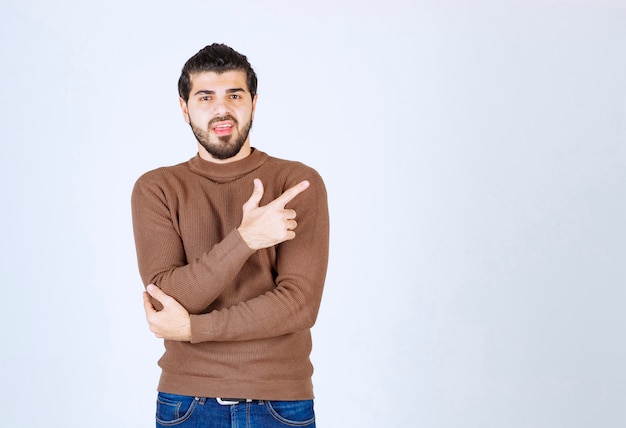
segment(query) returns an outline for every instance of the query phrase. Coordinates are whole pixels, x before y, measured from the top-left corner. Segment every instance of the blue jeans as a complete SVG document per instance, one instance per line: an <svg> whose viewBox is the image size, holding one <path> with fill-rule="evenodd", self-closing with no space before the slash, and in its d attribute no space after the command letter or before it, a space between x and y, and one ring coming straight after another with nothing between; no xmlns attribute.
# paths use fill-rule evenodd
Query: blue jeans
<svg viewBox="0 0 626 428"><path fill-rule="evenodd" d="M313 400L291 401L269 401L257 400L235 404L225 405L221 404L214 398L193 397L159 392L157 400L156 423L157 428L171 427L186 428L271 428L300 427L315 428L315 418L313 406Z"/></svg>

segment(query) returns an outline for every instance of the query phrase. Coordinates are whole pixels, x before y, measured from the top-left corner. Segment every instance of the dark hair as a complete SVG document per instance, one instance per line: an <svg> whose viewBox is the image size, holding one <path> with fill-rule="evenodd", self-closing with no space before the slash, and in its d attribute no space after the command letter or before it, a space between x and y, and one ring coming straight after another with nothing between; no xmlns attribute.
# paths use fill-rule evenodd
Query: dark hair
<svg viewBox="0 0 626 428"><path fill-rule="evenodd" d="M191 89L191 75L195 73L204 72L210 72L223 73L229 71L242 71L246 73L248 89L254 99L257 89L257 77L246 57L228 46L223 44L214 43L205 47L189 59L183 66L178 83L178 89L180 97L187 103Z"/></svg>

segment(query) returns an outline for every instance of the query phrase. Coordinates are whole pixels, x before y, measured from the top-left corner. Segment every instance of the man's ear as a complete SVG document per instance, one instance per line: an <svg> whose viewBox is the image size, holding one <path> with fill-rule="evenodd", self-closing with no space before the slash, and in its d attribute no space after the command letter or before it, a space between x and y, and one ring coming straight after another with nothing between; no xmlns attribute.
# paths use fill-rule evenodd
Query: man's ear
<svg viewBox="0 0 626 428"><path fill-rule="evenodd" d="M190 121L187 102L181 97L179 97L180 108L181 108L184 118L185 122L189 124L191 122Z"/></svg>
<svg viewBox="0 0 626 428"><path fill-rule="evenodd" d="M258 98L258 94L255 94L255 95L252 101L252 106L251 119L254 119L254 115L256 107L256 103Z"/></svg>

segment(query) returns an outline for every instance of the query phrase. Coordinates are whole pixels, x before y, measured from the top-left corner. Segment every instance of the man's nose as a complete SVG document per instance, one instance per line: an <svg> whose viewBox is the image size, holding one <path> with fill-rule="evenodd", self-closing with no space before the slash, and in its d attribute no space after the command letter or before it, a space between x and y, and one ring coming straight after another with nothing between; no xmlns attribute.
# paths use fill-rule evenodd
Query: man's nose
<svg viewBox="0 0 626 428"><path fill-rule="evenodd" d="M216 115L223 116L230 112L229 111L228 105L226 101L222 99L216 100L216 101L214 105Z"/></svg>

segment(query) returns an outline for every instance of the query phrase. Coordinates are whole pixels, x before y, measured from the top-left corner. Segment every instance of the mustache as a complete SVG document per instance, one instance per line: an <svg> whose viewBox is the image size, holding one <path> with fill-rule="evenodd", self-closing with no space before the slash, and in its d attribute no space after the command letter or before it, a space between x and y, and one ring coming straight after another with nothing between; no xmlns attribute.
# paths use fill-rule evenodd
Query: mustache
<svg viewBox="0 0 626 428"><path fill-rule="evenodd" d="M218 116L212 119L208 124L209 127L216 123L229 120L234 122L236 126L237 124L238 126L238 122L231 114L227 114L223 116Z"/></svg>

